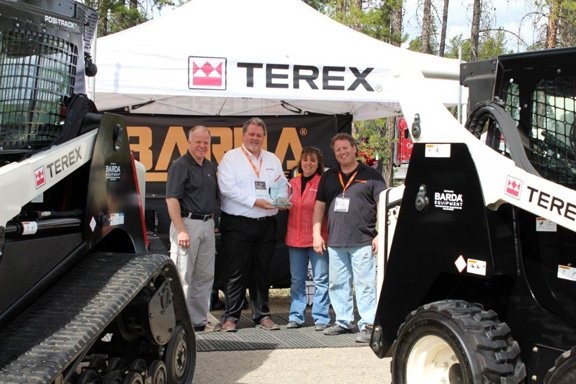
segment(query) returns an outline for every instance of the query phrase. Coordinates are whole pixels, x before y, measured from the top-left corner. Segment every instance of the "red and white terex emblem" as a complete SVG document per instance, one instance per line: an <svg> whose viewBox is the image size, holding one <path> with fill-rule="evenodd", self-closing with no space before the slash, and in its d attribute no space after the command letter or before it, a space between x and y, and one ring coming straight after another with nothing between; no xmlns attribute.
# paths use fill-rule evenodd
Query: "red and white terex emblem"
<svg viewBox="0 0 576 384"><path fill-rule="evenodd" d="M508 195L516 199L520 199L520 195L523 182L524 181L522 181L511 176L507 176L505 192Z"/></svg>
<svg viewBox="0 0 576 384"><path fill-rule="evenodd" d="M44 171L44 167L40 167L34 171L35 183L35 187L38 188L44 185L46 182Z"/></svg>
<svg viewBox="0 0 576 384"><path fill-rule="evenodd" d="M189 57L189 88L215 89L222 90L226 88L226 58L220 58L194 57Z"/></svg>

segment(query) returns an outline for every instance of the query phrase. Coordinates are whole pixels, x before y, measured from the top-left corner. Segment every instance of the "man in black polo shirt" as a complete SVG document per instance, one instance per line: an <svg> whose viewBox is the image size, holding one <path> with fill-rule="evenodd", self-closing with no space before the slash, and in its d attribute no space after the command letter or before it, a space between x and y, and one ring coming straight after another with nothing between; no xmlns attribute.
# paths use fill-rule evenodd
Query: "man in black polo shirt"
<svg viewBox="0 0 576 384"><path fill-rule="evenodd" d="M369 342L376 309L376 265L374 256L377 250L377 235L376 228L378 195L387 187L380 172L356 160L357 146L354 139L349 134L341 133L332 138L331 143L338 165L323 174L319 183L313 217L313 245L316 252L320 253L328 248L329 260L329 292L330 300L336 316L336 323L323 331L325 335L337 335L352 332L352 324L354 320L353 301L353 292L356 297L356 301L359 315L358 328L360 332L356 338L357 342ZM328 214L328 237L327 242L322 238L320 229L324 214Z"/></svg>
<svg viewBox="0 0 576 384"><path fill-rule="evenodd" d="M219 206L219 193L217 180L216 167L205 157L210 147L210 132L205 126L195 126L190 131L188 137L188 148L185 154L172 163L168 171L168 178L166 186L166 203L171 220L170 231L170 255L178 267L184 289L188 308L195 331L204 331L208 323L210 296L214 278L215 255L214 216Z"/></svg>

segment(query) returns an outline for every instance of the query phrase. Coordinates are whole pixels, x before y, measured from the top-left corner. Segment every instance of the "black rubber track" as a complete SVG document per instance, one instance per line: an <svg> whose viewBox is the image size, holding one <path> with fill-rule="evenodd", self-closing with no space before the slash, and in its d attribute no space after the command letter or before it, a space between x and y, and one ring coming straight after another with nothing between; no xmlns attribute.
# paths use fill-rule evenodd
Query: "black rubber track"
<svg viewBox="0 0 576 384"><path fill-rule="evenodd" d="M53 287L45 293L21 315L6 327L0 331L0 383L50 383L95 340L105 328L150 280L152 276L158 275L169 258L164 255L144 255L99 253L90 255L78 264Z"/></svg>

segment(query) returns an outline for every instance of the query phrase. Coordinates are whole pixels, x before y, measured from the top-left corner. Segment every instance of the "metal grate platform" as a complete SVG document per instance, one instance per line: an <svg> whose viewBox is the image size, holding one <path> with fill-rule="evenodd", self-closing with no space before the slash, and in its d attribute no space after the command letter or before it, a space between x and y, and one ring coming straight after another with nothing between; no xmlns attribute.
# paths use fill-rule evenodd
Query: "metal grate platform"
<svg viewBox="0 0 576 384"><path fill-rule="evenodd" d="M310 315L310 306L307 310L307 320L303 327L288 330L285 326L288 322L289 304L284 301L271 301L272 320L281 326L281 330L269 331L255 327L251 317L251 310L243 311L238 327L238 332L200 332L196 334L197 352L224 351L261 350L284 349L327 348L348 347L360 347L368 344L355 343L356 333L334 336L326 336L320 331L316 331ZM212 315L216 321L220 318L222 311L213 311ZM332 323L335 315L331 312ZM354 332L358 332L355 327Z"/></svg>

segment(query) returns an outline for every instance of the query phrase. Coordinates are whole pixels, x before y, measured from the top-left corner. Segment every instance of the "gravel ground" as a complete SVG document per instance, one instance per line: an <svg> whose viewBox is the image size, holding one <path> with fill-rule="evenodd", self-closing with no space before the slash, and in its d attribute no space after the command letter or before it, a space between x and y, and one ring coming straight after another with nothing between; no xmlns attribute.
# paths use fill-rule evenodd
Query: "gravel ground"
<svg viewBox="0 0 576 384"><path fill-rule="evenodd" d="M192 384L271 384L301 384L314 383L347 384L351 383L374 384L391 384L389 368L390 359L379 359L367 345L366 347L339 348L263 350L253 351L199 352L197 356L196 373Z"/></svg>

